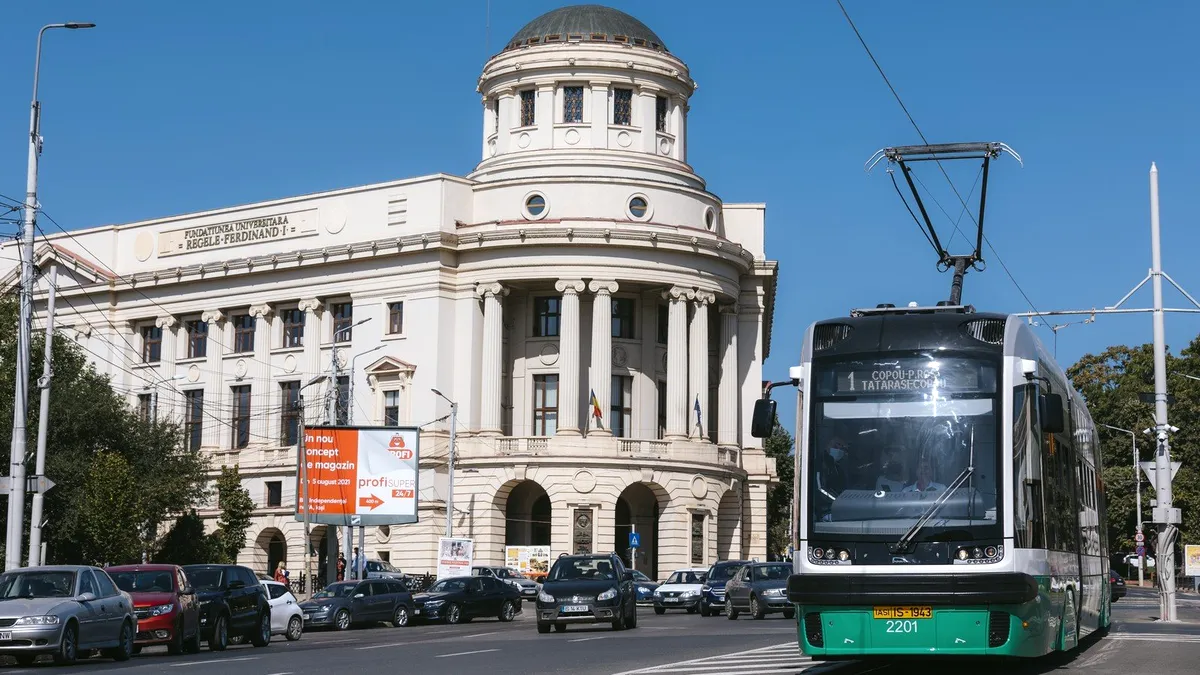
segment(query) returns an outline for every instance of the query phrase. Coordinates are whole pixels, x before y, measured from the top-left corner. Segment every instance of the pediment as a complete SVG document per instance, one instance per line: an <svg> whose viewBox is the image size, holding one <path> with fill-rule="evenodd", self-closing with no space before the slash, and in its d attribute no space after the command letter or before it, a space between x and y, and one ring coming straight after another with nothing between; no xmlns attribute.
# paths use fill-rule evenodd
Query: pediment
<svg viewBox="0 0 1200 675"><path fill-rule="evenodd" d="M117 277L99 264L58 244L44 243L35 249L34 259L35 265L39 270L46 271L51 264L57 265L59 272L58 287L85 286L110 282ZM21 270L17 264L0 281L0 288L6 291L19 285Z"/></svg>
<svg viewBox="0 0 1200 675"><path fill-rule="evenodd" d="M366 367L365 372L369 375L377 377L391 375L406 375L411 376L417 366L391 356L384 356Z"/></svg>

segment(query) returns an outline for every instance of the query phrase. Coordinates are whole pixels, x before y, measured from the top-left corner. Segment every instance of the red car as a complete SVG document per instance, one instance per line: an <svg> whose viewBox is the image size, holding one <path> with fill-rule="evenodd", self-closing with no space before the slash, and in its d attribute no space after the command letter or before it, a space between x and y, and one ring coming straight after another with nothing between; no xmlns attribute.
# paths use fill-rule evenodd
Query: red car
<svg viewBox="0 0 1200 675"><path fill-rule="evenodd" d="M192 653L199 652L201 639L199 620L199 604L182 567L166 564L145 564L108 567L106 571L118 587L131 595L137 622L135 653L147 646L166 644L170 654Z"/></svg>

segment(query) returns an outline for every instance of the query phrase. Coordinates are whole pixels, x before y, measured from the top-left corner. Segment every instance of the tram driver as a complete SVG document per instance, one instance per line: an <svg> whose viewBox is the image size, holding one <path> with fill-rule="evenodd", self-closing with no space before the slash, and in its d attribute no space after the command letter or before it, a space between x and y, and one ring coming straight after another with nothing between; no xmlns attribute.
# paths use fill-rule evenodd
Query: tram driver
<svg viewBox="0 0 1200 675"><path fill-rule="evenodd" d="M918 463L916 475L916 481L912 484L904 488L903 492L944 491L946 486L933 480L934 475L932 466L928 457L922 457Z"/></svg>
<svg viewBox="0 0 1200 675"><path fill-rule="evenodd" d="M823 456L820 469L816 472L817 487L821 504L820 510L823 514L822 520L829 521L833 501L846 489L847 478L846 473L845 460L848 454L848 444L839 437L835 436L830 442L827 451Z"/></svg>

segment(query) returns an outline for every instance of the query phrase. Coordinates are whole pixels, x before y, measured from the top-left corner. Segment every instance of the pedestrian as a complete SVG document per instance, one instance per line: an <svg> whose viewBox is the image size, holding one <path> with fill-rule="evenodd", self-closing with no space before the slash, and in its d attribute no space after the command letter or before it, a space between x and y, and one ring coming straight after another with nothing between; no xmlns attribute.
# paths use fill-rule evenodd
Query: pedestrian
<svg viewBox="0 0 1200 675"><path fill-rule="evenodd" d="M274 574L274 581L287 585L288 577L284 562L280 561L278 564Z"/></svg>
<svg viewBox="0 0 1200 675"><path fill-rule="evenodd" d="M343 554L339 552L336 567L337 565L336 577L337 581L344 581L346 572L347 562Z"/></svg>
<svg viewBox="0 0 1200 675"><path fill-rule="evenodd" d="M362 557L357 546L353 547L353 553L351 561L352 567L352 579L361 579L364 566L363 563Z"/></svg>

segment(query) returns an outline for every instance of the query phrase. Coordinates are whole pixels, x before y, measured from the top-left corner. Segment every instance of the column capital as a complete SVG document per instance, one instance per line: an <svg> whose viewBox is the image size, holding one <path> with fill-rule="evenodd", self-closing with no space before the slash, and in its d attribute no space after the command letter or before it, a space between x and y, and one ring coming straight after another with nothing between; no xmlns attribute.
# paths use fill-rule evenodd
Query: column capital
<svg viewBox="0 0 1200 675"><path fill-rule="evenodd" d="M178 320L173 316L165 316L156 318L155 325L159 328L168 330L175 328L178 324Z"/></svg>
<svg viewBox="0 0 1200 675"><path fill-rule="evenodd" d="M496 282L486 283L477 284L476 289L477 295L482 298L493 297L502 297L509 294L509 289L497 281Z"/></svg>
<svg viewBox="0 0 1200 675"><path fill-rule="evenodd" d="M272 305L264 303L257 305L253 305L249 307L249 314L256 319L264 319L268 317L272 314L273 310Z"/></svg>
<svg viewBox="0 0 1200 675"><path fill-rule="evenodd" d="M608 280L593 280L588 284L588 288L592 293L601 294L606 294L610 295L618 291L619 285L616 281Z"/></svg>
<svg viewBox="0 0 1200 675"><path fill-rule="evenodd" d="M305 299L300 301L297 306L299 310L306 312L318 312L322 310L323 304L319 299L313 298Z"/></svg>
<svg viewBox="0 0 1200 675"><path fill-rule="evenodd" d="M559 292L565 294L577 294L583 292L586 286L582 280L558 280L555 285L555 289Z"/></svg>
<svg viewBox="0 0 1200 675"><path fill-rule="evenodd" d="M673 286L661 294L664 300L690 300L695 298L695 290L693 289L679 286Z"/></svg>
<svg viewBox="0 0 1200 675"><path fill-rule="evenodd" d="M718 309L719 313L725 315L736 315L738 312L738 307L736 303L718 303Z"/></svg>
<svg viewBox="0 0 1200 675"><path fill-rule="evenodd" d="M207 323L218 324L226 319L225 313L219 310L209 310L201 313L201 320Z"/></svg>
<svg viewBox="0 0 1200 675"><path fill-rule="evenodd" d="M716 303L716 297L714 293L707 291L699 290L694 293L694 295L692 299L697 305L702 306Z"/></svg>
<svg viewBox="0 0 1200 675"><path fill-rule="evenodd" d="M90 337L93 329L90 323L82 321L75 324L74 329L79 335L86 337Z"/></svg>

